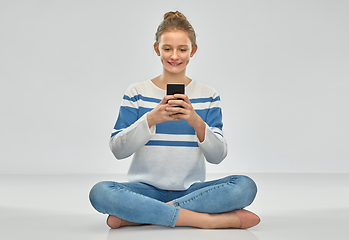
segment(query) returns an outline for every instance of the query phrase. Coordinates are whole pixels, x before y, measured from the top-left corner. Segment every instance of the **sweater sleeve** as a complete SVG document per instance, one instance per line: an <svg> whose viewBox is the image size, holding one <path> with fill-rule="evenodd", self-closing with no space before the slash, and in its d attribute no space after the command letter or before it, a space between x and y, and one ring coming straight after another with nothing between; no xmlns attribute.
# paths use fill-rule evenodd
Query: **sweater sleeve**
<svg viewBox="0 0 349 240"><path fill-rule="evenodd" d="M220 96L216 93L212 99L207 115L206 122L205 138L203 142L198 141L201 149L207 161L214 164L218 164L226 157L227 153L227 144L224 138L222 130L223 125L222 120L222 112L220 106Z"/></svg>
<svg viewBox="0 0 349 240"><path fill-rule="evenodd" d="M112 152L117 159L122 159L126 158L130 156L139 149L144 146L155 133L155 127L149 128L146 116L147 116L147 113L139 117L139 101L136 89L131 86L126 92L119 110L119 115L113 130L109 143L110 148Z"/></svg>

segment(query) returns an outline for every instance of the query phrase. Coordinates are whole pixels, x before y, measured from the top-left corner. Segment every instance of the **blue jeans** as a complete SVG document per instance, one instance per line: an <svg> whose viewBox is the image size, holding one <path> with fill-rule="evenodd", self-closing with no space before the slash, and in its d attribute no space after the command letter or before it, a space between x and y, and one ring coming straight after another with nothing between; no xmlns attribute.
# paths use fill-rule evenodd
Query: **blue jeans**
<svg viewBox="0 0 349 240"><path fill-rule="evenodd" d="M246 207L252 203L257 192L257 188L255 183L251 178L241 175L234 175L220 179L211 181L194 183L187 190L179 191L171 191L159 189L153 186L144 183L132 182L119 183L110 181L105 181L97 183L91 190L89 195L91 204L97 211L102 213L116 216L127 221L138 223L162 225L174 227L181 207L182 208L197 212L214 213L228 212ZM170 201L173 201L173 206L165 203Z"/></svg>

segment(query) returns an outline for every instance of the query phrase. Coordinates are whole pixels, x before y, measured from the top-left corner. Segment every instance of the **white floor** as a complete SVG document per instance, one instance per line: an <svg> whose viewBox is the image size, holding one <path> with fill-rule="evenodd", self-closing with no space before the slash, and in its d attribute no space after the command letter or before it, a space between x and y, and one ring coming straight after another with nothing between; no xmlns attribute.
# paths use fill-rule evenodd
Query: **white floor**
<svg viewBox="0 0 349 240"><path fill-rule="evenodd" d="M105 224L106 216L98 213L90 206L88 195L90 188L97 182L103 180L110 180L123 181L125 176L105 175L0 175L0 238L8 240L13 239L58 239L63 240L115 239L119 240L136 239L220 239L255 240L322 239L349 239L349 174L280 174L252 173L247 175L251 176L257 183L259 190L255 201L248 209L256 213L261 217L262 221L259 225L248 230L204 230L185 227L173 228L157 226L126 227L111 231ZM224 175L210 175L209 180Z"/></svg>

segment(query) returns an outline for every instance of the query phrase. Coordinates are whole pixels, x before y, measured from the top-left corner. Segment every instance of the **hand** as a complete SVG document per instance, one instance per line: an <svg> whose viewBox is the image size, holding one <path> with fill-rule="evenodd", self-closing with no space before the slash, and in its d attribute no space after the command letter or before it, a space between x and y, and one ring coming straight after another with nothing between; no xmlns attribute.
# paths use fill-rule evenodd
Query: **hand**
<svg viewBox="0 0 349 240"><path fill-rule="evenodd" d="M187 121L190 126L194 127L196 123L197 122L201 120L201 117L197 114L192 106L190 101L188 97L186 95L182 94L175 94L173 99L169 99L168 102L168 106L166 107L166 111L174 118L179 120L184 119Z"/></svg>
<svg viewBox="0 0 349 240"><path fill-rule="evenodd" d="M177 121L181 120L181 119L176 118L174 113L173 111L169 112L165 109L168 107L169 107L168 101L176 99L173 95L166 95L156 107L147 114L147 119L149 128L155 125L165 121ZM183 100L178 100L181 101Z"/></svg>
<svg viewBox="0 0 349 240"><path fill-rule="evenodd" d="M196 112L187 96L183 94L175 94L173 99L169 99L168 101L168 105L165 109L169 114L170 112L170 116L177 120L179 120L183 119L187 121L189 125L193 127L195 130L200 142L204 141L205 135L206 125L204 121L202 119ZM179 100L182 99L184 100Z"/></svg>

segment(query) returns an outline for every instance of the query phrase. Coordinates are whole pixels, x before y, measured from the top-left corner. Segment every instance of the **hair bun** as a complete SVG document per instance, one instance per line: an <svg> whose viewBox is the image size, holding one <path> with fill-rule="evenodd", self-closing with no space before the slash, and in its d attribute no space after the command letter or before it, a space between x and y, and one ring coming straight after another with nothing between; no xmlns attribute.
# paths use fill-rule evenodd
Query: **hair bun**
<svg viewBox="0 0 349 240"><path fill-rule="evenodd" d="M167 31L174 31L179 30L183 31L187 33L193 48L195 47L196 43L196 35L194 30L192 26L184 15L178 11L174 12L171 11L164 14L164 19L159 25L155 34L156 45L159 46L160 42L160 39L163 33Z"/></svg>
<svg viewBox="0 0 349 240"><path fill-rule="evenodd" d="M164 14L164 20L176 17L181 18L187 19L186 18L182 13L178 11L174 12L170 11L172 12L168 12Z"/></svg>

